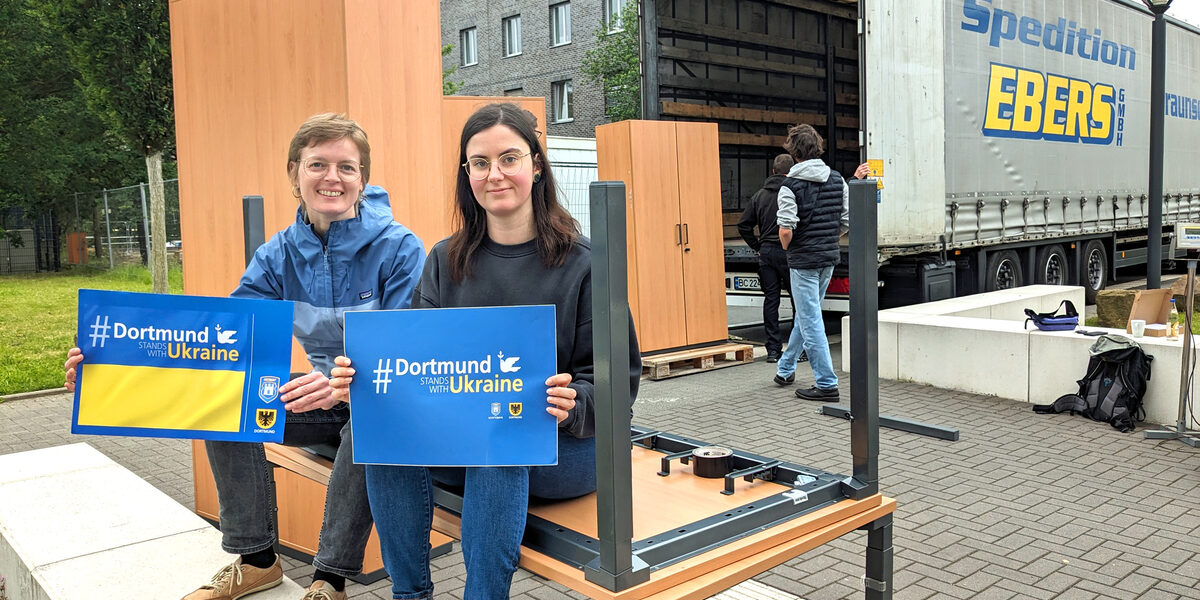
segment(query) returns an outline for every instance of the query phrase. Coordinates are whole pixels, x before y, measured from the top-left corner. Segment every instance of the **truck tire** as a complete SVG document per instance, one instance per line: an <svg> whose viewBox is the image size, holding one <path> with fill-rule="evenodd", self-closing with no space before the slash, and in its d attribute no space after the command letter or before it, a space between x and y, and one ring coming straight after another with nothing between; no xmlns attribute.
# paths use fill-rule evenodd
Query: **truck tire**
<svg viewBox="0 0 1200 600"><path fill-rule="evenodd" d="M1038 250L1035 265L1035 282L1040 284L1061 285L1069 285L1069 269L1066 255L1062 246L1057 244L1042 247Z"/></svg>
<svg viewBox="0 0 1200 600"><path fill-rule="evenodd" d="M986 291L995 291L1003 289L1010 289L1024 285L1023 271L1017 252L1010 250L992 253L987 263L986 276Z"/></svg>
<svg viewBox="0 0 1200 600"><path fill-rule="evenodd" d="M1098 292L1107 286L1108 267L1109 259L1106 248L1100 240L1089 240L1084 247L1082 270L1079 283L1085 288L1085 300L1087 304L1094 304Z"/></svg>

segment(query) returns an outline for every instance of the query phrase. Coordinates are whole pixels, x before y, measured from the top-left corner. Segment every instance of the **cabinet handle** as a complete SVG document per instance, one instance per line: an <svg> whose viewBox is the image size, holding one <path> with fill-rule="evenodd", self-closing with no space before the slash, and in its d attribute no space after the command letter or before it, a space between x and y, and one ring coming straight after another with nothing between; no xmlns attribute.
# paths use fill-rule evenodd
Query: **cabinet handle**
<svg viewBox="0 0 1200 600"><path fill-rule="evenodd" d="M675 228L676 236L676 245L681 245L682 241L681 230L681 224L676 224Z"/></svg>
<svg viewBox="0 0 1200 600"><path fill-rule="evenodd" d="M689 241L690 239L688 235L688 226L685 222L685 224L683 224L684 245L686 245L690 243Z"/></svg>

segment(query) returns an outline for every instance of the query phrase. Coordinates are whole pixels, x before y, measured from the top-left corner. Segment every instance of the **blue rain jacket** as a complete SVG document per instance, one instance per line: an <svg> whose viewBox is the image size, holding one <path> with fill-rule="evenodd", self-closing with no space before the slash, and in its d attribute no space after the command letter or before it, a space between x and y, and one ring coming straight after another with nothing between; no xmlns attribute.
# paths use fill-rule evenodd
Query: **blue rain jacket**
<svg viewBox="0 0 1200 600"><path fill-rule="evenodd" d="M414 289L422 273L426 255L422 242L411 230L393 220L387 192L379 186L367 186L356 217L332 223L323 241L304 220L299 208L296 221L257 249L232 297L289 300L295 304L293 333L304 349L311 364L327 376L333 366L333 358L344 353L343 336L343 314L348 310L402 309L410 306Z"/></svg>

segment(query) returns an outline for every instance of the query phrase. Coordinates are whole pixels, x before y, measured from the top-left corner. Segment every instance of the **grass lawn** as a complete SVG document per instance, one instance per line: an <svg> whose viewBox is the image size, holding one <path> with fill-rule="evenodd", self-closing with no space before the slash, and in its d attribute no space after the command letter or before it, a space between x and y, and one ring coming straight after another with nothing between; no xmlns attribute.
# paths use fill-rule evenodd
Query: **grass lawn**
<svg viewBox="0 0 1200 600"><path fill-rule="evenodd" d="M63 364L68 349L74 346L77 312L77 289L84 288L144 292L150 292L152 287L149 270L139 265L119 267L111 271L92 268L70 268L60 272L25 275L7 275L0 278L0 395L60 387L63 382ZM171 264L169 276L171 293L182 293L182 272L179 264Z"/></svg>

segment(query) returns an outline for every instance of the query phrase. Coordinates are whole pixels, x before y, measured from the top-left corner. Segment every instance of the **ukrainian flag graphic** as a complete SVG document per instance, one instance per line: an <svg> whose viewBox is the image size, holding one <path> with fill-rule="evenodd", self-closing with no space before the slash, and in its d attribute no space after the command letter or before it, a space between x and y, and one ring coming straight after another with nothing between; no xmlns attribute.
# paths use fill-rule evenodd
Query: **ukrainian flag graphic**
<svg viewBox="0 0 1200 600"><path fill-rule="evenodd" d="M86 357L78 372L72 429L73 433L246 441L282 441L283 418L264 427L255 418L260 409L281 410L277 382L286 381L290 363L292 307L291 302L159 295L79 290L78 342Z"/></svg>

